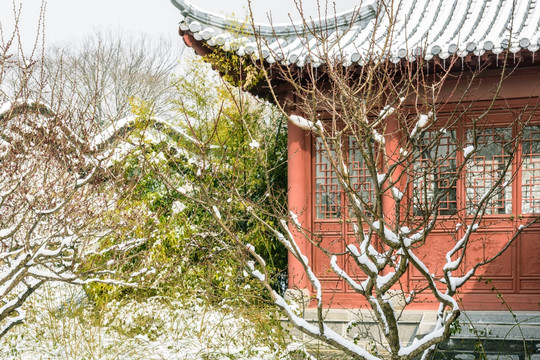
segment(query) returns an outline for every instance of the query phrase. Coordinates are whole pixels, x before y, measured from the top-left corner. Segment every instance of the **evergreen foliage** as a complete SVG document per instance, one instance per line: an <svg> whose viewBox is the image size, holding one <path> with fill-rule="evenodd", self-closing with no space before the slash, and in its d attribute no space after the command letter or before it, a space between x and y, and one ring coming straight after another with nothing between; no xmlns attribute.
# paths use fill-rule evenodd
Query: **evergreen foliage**
<svg viewBox="0 0 540 360"><path fill-rule="evenodd" d="M137 120L129 140L134 145L126 161L116 164L116 171L122 172L126 182L134 184L134 191L122 199L124 214L115 215L125 219L124 224L104 241L89 267L113 268L127 276L140 277L138 289L111 287L103 284L90 286L87 291L96 303L124 297L127 293L141 297L176 294L203 297L213 302L227 301L246 302L259 301L260 285L245 273L243 264L246 259L243 249L229 239L220 229L210 211L196 200L202 196L211 196L227 210L227 219L234 219L234 229L246 243L252 244L265 259L273 276L284 272L287 264L286 251L260 223L253 221L247 213L246 204L223 196L222 188L235 188L241 197L268 209L269 214L277 201L286 209L286 121L267 105L245 94L239 89L221 81L200 59L191 59L182 74L174 80L178 97L174 104L177 112L175 121L165 126L155 119L152 104L133 98L131 104ZM130 239L143 241L124 252L103 252L103 250Z"/></svg>

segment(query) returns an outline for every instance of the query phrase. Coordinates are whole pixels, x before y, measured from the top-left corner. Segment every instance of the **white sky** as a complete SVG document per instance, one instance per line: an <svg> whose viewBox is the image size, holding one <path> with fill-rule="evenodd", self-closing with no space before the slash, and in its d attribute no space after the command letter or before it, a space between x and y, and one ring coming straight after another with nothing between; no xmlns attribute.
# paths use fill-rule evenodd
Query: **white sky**
<svg viewBox="0 0 540 360"><path fill-rule="evenodd" d="M47 45L60 43L75 42L98 30L106 30L141 33L146 33L152 36L165 35L181 43L177 35L178 25L178 10L167 0L47 0L45 16L45 37ZM294 19L298 18L294 0L251 0L256 22L267 22L266 13L270 11L274 22L289 22L288 13L292 14ZM15 7L22 5L22 13L19 25L25 48L30 47L35 37L42 0L15 0ZM247 11L247 0L190 0L199 8L228 16L234 15L240 18L244 18ZM11 33L14 25L13 6L13 0L0 0L0 24L5 36ZM359 3L359 0L335 0L337 13L349 10ZM308 15L316 16L317 0L303 0L304 11Z"/></svg>

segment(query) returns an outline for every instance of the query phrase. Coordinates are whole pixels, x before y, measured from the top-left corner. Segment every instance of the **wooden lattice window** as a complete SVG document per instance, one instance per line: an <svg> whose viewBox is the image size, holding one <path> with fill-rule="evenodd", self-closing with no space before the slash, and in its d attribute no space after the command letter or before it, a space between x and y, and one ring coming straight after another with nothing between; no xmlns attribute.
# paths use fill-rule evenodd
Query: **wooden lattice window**
<svg viewBox="0 0 540 360"><path fill-rule="evenodd" d="M349 136L349 143L348 159L349 165L349 174L352 188L364 203L369 206L373 204L375 193L375 189L370 171L367 167L355 137Z"/></svg>
<svg viewBox="0 0 540 360"><path fill-rule="evenodd" d="M413 195L416 215L430 214L435 210L431 208L433 200L436 199L435 203L438 207L437 211L439 215L453 215L457 210L456 181L457 175L456 138L456 134L455 130L444 130L440 131L424 132L419 139L420 153L420 157L414 162Z"/></svg>
<svg viewBox="0 0 540 360"><path fill-rule="evenodd" d="M340 218L342 214L341 187L335 172L327 156L335 157L335 151L333 151L329 154L324 148L319 138L315 142L315 188L316 202L315 206L317 219L333 219Z"/></svg>
<svg viewBox="0 0 540 360"><path fill-rule="evenodd" d="M522 213L527 214L536 213L540 213L540 126L527 126L523 129L522 148L522 182L521 186L522 194Z"/></svg>
<svg viewBox="0 0 540 360"><path fill-rule="evenodd" d="M463 148L457 146L457 131L451 130L425 131L419 138L420 154L413 164L413 179L412 194L415 206L414 211L415 215L433 214L432 204L438 204L438 215L452 215L458 211L458 179L466 201L467 214L472 214L486 195L490 197L485 209L486 215L496 215L511 214L513 209L512 179L513 175L512 158L511 153L515 145L512 141L512 128L495 128L469 129L465 131L465 143ZM336 174L331 165L328 156L335 157L335 150L328 154L320 140L315 140L315 201L316 219L337 219L343 216L345 198ZM523 130L523 134L520 157L521 165L518 169L521 173L521 197L516 196L515 201L521 201L522 214L540 213L540 126L525 126ZM374 202L375 188L374 183L355 138L350 136L344 150L347 155L350 181L353 189L366 205L370 205ZM474 152L465 167L465 175L461 178L457 172L458 160L468 156L469 150ZM494 191L487 195L494 186ZM462 153L458 159L458 151Z"/></svg>
<svg viewBox="0 0 540 360"><path fill-rule="evenodd" d="M489 190L496 187L494 192L491 195L486 207L486 214L510 214L512 211L512 194L510 182L512 175L512 169L511 164L504 174L507 164L511 159L510 151L512 146L510 142L512 135L512 130L509 128L486 128L486 129L467 130L467 145L466 149L474 146L474 141L476 138L476 148L474 154L467 164L466 171L465 185L467 200L467 210L468 214L472 214L484 197L488 195ZM495 184L500 180L498 187Z"/></svg>

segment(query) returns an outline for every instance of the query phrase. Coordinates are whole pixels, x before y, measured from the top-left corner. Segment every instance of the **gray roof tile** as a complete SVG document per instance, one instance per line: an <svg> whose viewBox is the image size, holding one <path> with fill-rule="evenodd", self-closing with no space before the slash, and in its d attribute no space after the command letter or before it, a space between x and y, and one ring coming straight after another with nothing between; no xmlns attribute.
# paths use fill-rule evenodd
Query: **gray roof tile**
<svg viewBox="0 0 540 360"><path fill-rule="evenodd" d="M497 54L508 48L513 54L524 49L535 52L540 48L540 0L401 0L393 12L396 19L389 38L390 21L388 16L377 10L381 2L370 0L364 2L361 8L320 22L328 36L323 43L303 28L302 24L272 26L255 24L255 28L263 40L262 56L271 64L277 61L303 66L309 63L314 66L320 65L322 52L326 52L347 64L360 63L373 56L382 56L395 63L405 59L413 62L419 55L427 60L437 57L445 59L454 54L464 57L470 54L481 55L487 51ZM252 28L235 33L238 24L221 16L199 9L186 0L170 0L180 11L180 29L191 33L195 39L205 41L211 46L219 45L228 50L233 50L242 56L250 54L258 55L257 45L252 35ZM390 46L384 47L388 38L392 40Z"/></svg>

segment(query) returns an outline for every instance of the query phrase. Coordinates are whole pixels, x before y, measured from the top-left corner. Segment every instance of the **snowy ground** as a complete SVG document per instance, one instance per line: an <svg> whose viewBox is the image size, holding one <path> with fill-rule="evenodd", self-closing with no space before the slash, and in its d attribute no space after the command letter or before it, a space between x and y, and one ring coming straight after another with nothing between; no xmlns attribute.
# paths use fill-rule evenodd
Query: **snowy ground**
<svg viewBox="0 0 540 360"><path fill-rule="evenodd" d="M210 308L199 301L193 300L181 302L150 299L144 302L111 303L105 310L98 313L88 302L80 288L61 284L53 284L38 291L26 307L27 322L9 333L0 343L0 358L5 359L156 359L289 359L289 352L277 335L278 330L269 328L269 335L261 336L260 329L256 330L253 323L241 318L225 306L220 309Z"/></svg>

